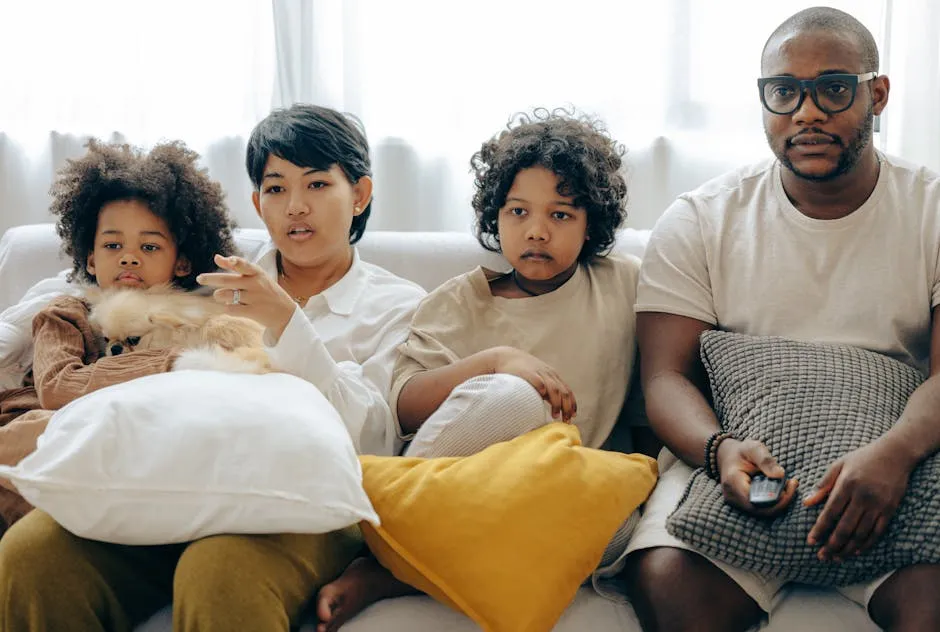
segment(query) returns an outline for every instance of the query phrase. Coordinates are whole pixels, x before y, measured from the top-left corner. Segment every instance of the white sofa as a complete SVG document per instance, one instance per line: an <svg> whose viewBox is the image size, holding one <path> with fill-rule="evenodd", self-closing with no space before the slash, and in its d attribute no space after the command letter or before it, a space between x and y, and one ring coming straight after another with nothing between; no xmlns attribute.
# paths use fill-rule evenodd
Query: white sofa
<svg viewBox="0 0 940 632"><path fill-rule="evenodd" d="M447 279L480 264L499 265L500 257L482 250L469 234L451 233L407 233L368 231L359 246L362 258L431 289ZM0 311L19 300L30 286L44 278L53 276L67 266L60 253L58 241L51 224L18 227L8 230L0 240ZM798 588L785 597L770 621L759 628L768 632L865 632L877 630L861 608L832 591ZM350 632L470 632L477 628L469 619L426 597L408 597L382 602L371 607L342 629ZM640 632L640 627L629 605L612 603L584 587L556 627L555 632ZM641 256L648 234L642 231L627 230L620 234L617 250ZM139 628L138 632L170 632L171 626L168 608ZM252 251L266 235L257 228L239 232L239 245L246 251ZM538 578L520 577L520 581L538 581ZM302 630L312 632L315 626L307 624Z"/></svg>

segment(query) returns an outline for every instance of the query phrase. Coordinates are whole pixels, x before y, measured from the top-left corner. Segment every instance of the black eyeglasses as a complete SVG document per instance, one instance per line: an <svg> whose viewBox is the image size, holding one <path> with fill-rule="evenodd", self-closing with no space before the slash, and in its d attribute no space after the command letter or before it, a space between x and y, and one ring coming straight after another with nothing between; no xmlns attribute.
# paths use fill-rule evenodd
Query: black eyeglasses
<svg viewBox="0 0 940 632"><path fill-rule="evenodd" d="M758 78L758 85L763 105L769 112L780 115L790 115L801 108L807 91L818 108L828 114L835 114L849 109L854 102L859 83L870 81L878 75L875 71L861 74L825 74L812 79L803 80L788 76Z"/></svg>

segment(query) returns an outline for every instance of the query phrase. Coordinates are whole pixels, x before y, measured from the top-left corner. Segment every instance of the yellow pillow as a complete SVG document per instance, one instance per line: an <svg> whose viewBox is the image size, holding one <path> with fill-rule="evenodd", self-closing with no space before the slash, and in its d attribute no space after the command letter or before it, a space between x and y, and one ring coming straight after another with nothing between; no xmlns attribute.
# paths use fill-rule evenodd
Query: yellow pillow
<svg viewBox="0 0 940 632"><path fill-rule="evenodd" d="M582 447L576 426L554 422L509 442L496 444L471 457L424 459L419 458L362 456L364 487L383 523L379 527L362 523L365 539L376 558L398 578L472 618L483 630L493 632L546 632L553 627L587 577L596 568L611 537L628 516L649 496L657 477L655 460L642 455L628 455Z"/></svg>

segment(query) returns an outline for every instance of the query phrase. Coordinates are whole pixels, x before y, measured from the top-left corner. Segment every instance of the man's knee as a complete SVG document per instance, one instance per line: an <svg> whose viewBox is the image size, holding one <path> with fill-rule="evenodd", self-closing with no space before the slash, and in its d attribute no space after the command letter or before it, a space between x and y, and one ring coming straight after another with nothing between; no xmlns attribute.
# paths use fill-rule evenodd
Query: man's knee
<svg viewBox="0 0 940 632"><path fill-rule="evenodd" d="M625 575L630 593L636 593L637 597L653 606L669 607L686 600L687 595L685 590L676 591L676 586L682 583L695 580L696 573L695 554L684 550L666 547L639 550L630 556L625 570Z"/></svg>
<svg viewBox="0 0 940 632"><path fill-rule="evenodd" d="M869 613L873 620L881 627L887 630L940 630L940 600L936 599L940 591L940 565L930 564L921 564L900 569L883 582L874 593L869 603Z"/></svg>
<svg viewBox="0 0 940 632"><path fill-rule="evenodd" d="M703 557L690 551L667 547L661 547L634 552L628 559L624 574L628 592L637 614L646 631L720 630L726 632L748 629L761 618L762 612L755 602L726 574Z"/></svg>

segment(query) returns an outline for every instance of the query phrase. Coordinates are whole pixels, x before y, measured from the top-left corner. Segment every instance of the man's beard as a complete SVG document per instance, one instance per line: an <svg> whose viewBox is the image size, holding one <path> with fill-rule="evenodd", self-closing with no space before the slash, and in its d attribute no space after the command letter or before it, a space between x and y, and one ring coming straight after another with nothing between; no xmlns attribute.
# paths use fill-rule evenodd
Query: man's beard
<svg viewBox="0 0 940 632"><path fill-rule="evenodd" d="M782 164L799 178L814 182L827 182L835 179L853 170L860 160L862 153L871 141L874 113L870 106L861 126L856 131L848 144L844 143L840 137L828 134L842 149L838 163L832 170L823 174L810 174L801 171L794 166L787 153L792 139L785 141L784 150L777 155ZM769 134L767 134L768 142L773 146ZM824 134L821 130L807 130Z"/></svg>

